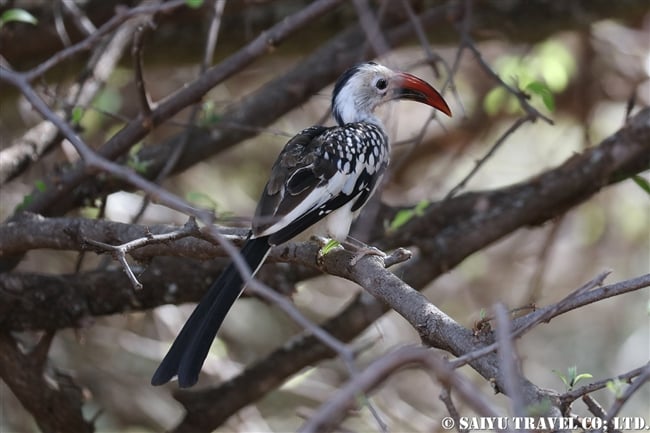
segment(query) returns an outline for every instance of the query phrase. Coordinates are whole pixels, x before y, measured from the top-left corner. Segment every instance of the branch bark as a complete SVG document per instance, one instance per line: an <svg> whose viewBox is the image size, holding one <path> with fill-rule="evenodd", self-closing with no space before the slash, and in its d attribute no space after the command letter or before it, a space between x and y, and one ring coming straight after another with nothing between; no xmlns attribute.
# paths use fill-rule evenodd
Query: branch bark
<svg viewBox="0 0 650 433"><path fill-rule="evenodd" d="M422 256L401 268L405 281L413 287L421 288L438 274L454 265L468 255L518 228L543 222L558 215L588 198L603 186L620 180L647 167L650 156L650 109L643 109L619 131L596 147L575 156L559 167L520 184L494 191L466 194L435 204L420 218L415 219L387 238L384 245L415 244L421 248ZM188 409L188 417L178 430L197 428L197 424L217 426L239 408L255 400L276 387L289 376L305 366L331 355L331 351L312 337L302 335L231 381L213 390L176 394ZM377 264L368 269L362 260L357 267L349 268L349 258L343 252L326 256L324 268L326 272L352 279L368 288L383 287L381 298L393 305L401 305L403 315L415 318L414 323L419 323L425 341L434 346L444 348L455 354L466 353L474 348L471 331L444 320L431 322L431 317L443 317L415 292L399 290L405 284L392 275L390 281L375 281L382 268ZM339 315L324 325L325 329L344 341L349 341L386 311L386 305L362 295ZM308 244L291 244L276 249L272 255L277 259L314 265L318 247ZM497 374L496 364L483 360L476 367L485 372ZM208 404L216 395L228 402L216 407ZM198 299L200 291L183 291L187 296L184 300ZM121 308L138 308L123 300ZM17 320L8 320L6 326L21 322ZM24 316L34 317L34 309ZM436 251L427 245L439 245ZM175 281L167 276L161 281ZM533 399L537 390L531 386ZM202 286L197 281L191 288ZM453 249L443 247L454 244ZM125 278L124 287L129 287ZM83 292L80 287L77 296Z"/></svg>
<svg viewBox="0 0 650 433"><path fill-rule="evenodd" d="M33 353L23 353L19 345L4 329L0 334L0 376L20 401L23 406L33 415L40 429L45 433L54 433L68 431L72 432L89 433L94 431L93 423L84 419L82 408L84 401L81 390L69 376L59 373L45 372L45 357L37 356ZM46 335L34 351L38 351L41 344L49 345L52 337ZM47 347L42 351L47 353ZM33 392L38 389L38 393Z"/></svg>
<svg viewBox="0 0 650 433"><path fill-rule="evenodd" d="M422 217L416 218L377 242L378 246L388 249L404 246L417 246L421 255L402 266L407 284L420 289L471 254L519 228L544 223L585 200L606 185L619 181L647 168L650 163L650 108L646 108L630 119L627 125L599 145L573 157L565 163L526 182L492 191L468 193L431 205ZM33 249L44 248L81 251L85 249L82 239L89 238L102 242L116 244L146 236L148 232L156 234L175 230L168 226L141 226L96 220L26 216L14 222L0 225L0 257L21 254ZM116 280L114 274L104 275L100 272L69 276L31 276L19 274L4 275L0 280L0 299L4 298L0 305L13 306L4 310L2 325L11 330L66 327L73 326L91 310L81 309L74 316L66 315L54 322L52 318L40 318L36 311L51 311L52 300L60 296L63 289L70 305L86 304L84 278L102 278L107 291ZM225 254L207 241L186 238L168 244L152 245L130 253L137 260L147 260L160 255L176 255L206 259ZM307 243L279 247L273 250L271 260L288 261L314 267L316 262L308 262L316 254ZM165 272L158 279L155 272L143 275L145 288L149 289L164 286L165 282L192 278L198 271L190 267L185 275L181 266L172 278ZM102 310L101 314L110 314L135 307L128 297L115 299L113 307ZM175 298L177 302L199 300L201 290L184 292L183 298ZM324 271L349 278L338 265ZM243 230L223 230L226 234L243 235ZM16 293L21 293L22 306L16 304ZM154 306L160 304L149 300L141 305ZM384 214L389 218L394 209ZM158 302L170 299L162 296Z"/></svg>

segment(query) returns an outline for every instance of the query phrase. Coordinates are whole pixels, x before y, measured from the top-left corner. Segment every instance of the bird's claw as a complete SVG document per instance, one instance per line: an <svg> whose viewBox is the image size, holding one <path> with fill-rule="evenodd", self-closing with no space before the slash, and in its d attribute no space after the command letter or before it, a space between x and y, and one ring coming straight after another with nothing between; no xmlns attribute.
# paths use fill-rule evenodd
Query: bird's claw
<svg viewBox="0 0 650 433"><path fill-rule="evenodd" d="M384 259L387 257L387 254L375 247L369 246L365 246L358 249L350 261L351 266L355 266L362 258L368 255L373 255L378 256Z"/></svg>

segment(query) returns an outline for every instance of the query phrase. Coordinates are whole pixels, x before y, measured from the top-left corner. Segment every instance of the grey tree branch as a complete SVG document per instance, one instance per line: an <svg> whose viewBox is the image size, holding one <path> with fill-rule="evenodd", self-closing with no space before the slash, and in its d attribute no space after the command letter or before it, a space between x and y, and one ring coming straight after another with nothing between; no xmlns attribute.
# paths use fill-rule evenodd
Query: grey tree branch
<svg viewBox="0 0 650 433"><path fill-rule="evenodd" d="M466 330L414 291L468 255L519 227L539 224L568 210L605 186L649 167L647 108L632 118L620 133L595 148L573 158L561 167L517 185L495 191L468 194L433 205L421 216L382 240L383 245L416 246L423 254L404 265L405 281L396 278L372 258L351 267L348 253L333 253L322 266L316 262L313 244L290 244L273 251L273 258L313 267L360 282L417 326L426 343L447 349L486 377L494 377L497 388L516 398L513 413L522 413L522 402L535 402L544 397L551 398L553 415L565 401L525 380L520 384L512 357L514 339L533 327L585 304L648 286L649 275L603 287L596 287L604 276L560 302L511 323L502 310L497 315L499 336L483 333L473 341ZM85 326L88 318L130 310L141 310L165 303L199 299L205 283L219 268L178 259L163 258L156 258L144 266L134 265L134 272L145 271L142 281L147 288L134 295L122 273L111 269L77 275L43 275L16 273L0 274L0 353L0 373L45 431L59 431L77 421L81 430L93 423L83 420L78 390L73 381L57 375L55 382L60 386L73 385L63 391L51 393L42 374L52 336L58 328ZM232 414L281 384L283 380L304 366L336 354L349 361L353 356L346 343L389 308L364 293L341 314L320 328L299 318L299 322L314 336L305 333L221 387L195 393L178 393L178 397L188 409L188 416L177 429L212 428ZM125 264L126 250L147 260L160 254L231 256L241 268L241 261L230 240L240 241L239 231L223 231L210 226L195 238L177 242L184 247L174 252L168 245L154 245L146 239L167 240L174 238L165 227L160 235L148 235L148 227L131 227L67 218L42 220L32 216L15 224L0 225L0 232L14 232L17 236L0 239L0 257L50 245L60 249L77 250L88 248L78 227L95 224L95 232L111 227L123 240L118 258ZM83 155L85 161L65 174L59 195L56 183L47 184L52 206L43 207L43 213L70 210L76 202L68 198L86 176L100 169L123 180L116 187L140 188L167 203L194 213L187 205L112 162L134 143L128 141L141 132L145 137L154 125L146 119L157 114L160 121L193 97L200 98L200 91L191 95L180 92L162 103L169 110L142 114L131 130L98 154L78 139L54 110L47 110L34 89L32 71L21 73L5 68L0 77L17 85L49 120L53 120ZM296 102L324 84L323 76L348 65L335 54L344 50L333 42L362 40L363 32L355 28L328 45L335 60L316 78L289 98ZM343 417L351 396L376 385L355 380L366 374L353 372L349 393L331 403L338 409L319 419L332 426ZM481 400L459 382L448 382L458 360L438 365L426 358L439 381L470 403ZM9 330L46 329L47 333L33 351L24 354ZM611 408L608 416L614 416L650 376L647 365ZM54 402L61 418L47 419L48 413L28 397L37 389L45 389L43 400L53 407L50 398L67 399L69 404ZM107 31L102 26L94 36L64 52L57 62L89 48L97 47L97 34ZM413 32L410 23L386 33L389 44ZM241 125L247 118L239 118L235 109L221 126ZM291 310L291 303L269 291L266 296ZM228 135L208 131L205 143L212 143ZM205 407L217 397L228 402L218 407ZM144 238L126 237L130 230L145 232ZM596 413L605 414L594 400L590 408ZM268 289L257 280L249 280L250 286ZM449 341L435 334L450 329ZM256 98L246 99L239 107L250 107ZM237 142L237 134L230 140L219 141L229 146ZM240 58L240 66L260 54ZM359 11L367 10L367 2L358 1ZM376 21L366 21L365 29L378 26ZM213 216L201 213L204 222L210 223ZM259 131L260 125L251 124L248 131ZM92 193L75 195L77 199L92 197ZM22 368L21 375L10 377L12 371ZM114 243L105 232L98 237ZM360 51L352 49L345 53L351 57ZM458 343L451 338L463 338L467 341ZM395 293L384 292L384 284ZM181 164L192 164L191 157ZM428 14L438 20L442 15ZM272 83L277 86L285 77ZM201 77L193 83L200 86ZM58 227L60 232L46 230ZM280 26L280 34L288 28Z"/></svg>
<svg viewBox="0 0 650 433"><path fill-rule="evenodd" d="M413 259L404 265L409 285L419 288L432 281L435 277L473 252L520 227L540 223L561 214L570 207L585 200L602 186L619 180L647 167L650 151L650 109L643 109L627 125L600 145L572 158L566 163L527 182L497 190L478 193L469 193L432 205L422 217L414 219L376 244L385 250L416 244L425 260ZM147 232L160 233L171 231L173 227L148 227L128 226L110 222L61 218L45 219L33 216L0 225L0 257L17 255L32 249L43 248L78 250L82 248L80 239L84 237L111 243L122 243L145 236ZM143 260L158 255L170 254L208 258L224 254L208 242L185 239L170 245L151 245L131 253L134 258ZM313 252L303 245L292 255L287 245L274 250L271 257L277 260L303 260ZM564 308L575 308L585 302L592 302L598 298L590 290ZM30 318L9 320L13 315L26 313L17 308L7 311L7 326L17 326ZM374 320L364 312L356 311L357 317L366 317L366 327ZM355 308L377 310L361 303L350 306L352 312ZM609 294L623 293L624 288L609 287ZM228 230L222 233L229 235L242 235L244 231ZM490 203L491 210L487 212L479 203ZM84 298L81 292L70 296ZM35 297L30 302L41 305ZM444 245L455 245L452 250ZM34 293L42 293L42 287ZM519 203L514 208L510 203Z"/></svg>
<svg viewBox="0 0 650 433"><path fill-rule="evenodd" d="M572 206L588 198L604 185L621 180L637 170L646 170L650 156L650 109L643 109L621 130L596 147L574 157L568 162L529 181L493 192L464 194L443 204L434 204L425 216L415 219L403 228L391 236L382 245L406 245L414 243L421 248L423 260L414 259L402 267L405 281L418 289L471 253L519 227L540 223L563 213ZM304 335L295 338L288 344L293 350L283 347L249 368L241 375L216 388L193 392L176 392L176 396L188 410L188 414L175 431L191 431L200 427L209 428L219 425L233 413L251 401L257 400L280 384L286 378L308 365L326 357L333 356L331 352L310 337ZM457 355L475 350L473 333L444 318L441 312L394 277L389 281L375 279L384 273L378 263L369 268L365 268L372 259L368 258L361 261L354 271L347 268L350 258L339 252L327 256L325 267L327 272L348 278L371 290L379 284L382 292L376 295L393 306L399 305L401 314L410 318L429 344L446 349ZM338 315L322 326L343 341L353 338L386 311L386 307L379 302L362 295ZM499 377L497 364L491 356L474 361L473 367L488 377ZM557 397L542 393L533 384L525 383L525 400L534 401L549 397L554 401ZM288 260L297 255L288 244L280 256ZM316 257L316 249L310 252L302 250L299 257ZM490 203L494 210L488 212L477 203ZM219 397L223 403L217 407L207 403ZM606 287L599 289L602 296L608 296L612 291ZM507 203L519 203L510 209ZM626 284L627 290L634 290L632 286ZM455 245L452 250L444 245Z"/></svg>
<svg viewBox="0 0 650 433"><path fill-rule="evenodd" d="M130 21L121 26L104 49L85 80L70 87L63 105L72 105L87 106L102 88L120 59L133 34L141 21L141 17ZM31 162L36 160L46 152L51 144L60 133L59 129L51 122L44 120L27 131L23 136L16 140L8 147L0 150L0 186L21 173ZM63 110L56 110L55 114L62 117L66 115Z"/></svg>
<svg viewBox="0 0 650 433"><path fill-rule="evenodd" d="M34 353L23 353L21 347L7 331L0 331L0 378L10 387L12 391L26 408L34 417L39 428L45 433L68 431L84 433L94 432L94 425L85 419L82 410L83 401L81 389L73 382L71 377L61 373L54 375L44 371L44 366L39 356L32 356ZM50 336L43 336L44 342L49 343ZM37 389L38 395L34 394Z"/></svg>
<svg viewBox="0 0 650 433"><path fill-rule="evenodd" d="M97 169L108 171L113 175L126 181L131 187L148 189L153 199L161 200L161 192L153 192L158 188L132 176L109 161L122 154L138 141L142 139L156 126L167 120L184 108L198 100L212 88L259 57L267 53L269 48L281 42L296 31L323 14L337 6L343 0L318 0L291 16L286 18L256 38L246 46L225 60L209 69L206 73L157 104L149 116L150 122L145 122L142 113L131 121L100 148L98 152L102 160L93 159ZM55 210L63 202L71 203L67 200L72 189L88 178L88 173L83 164L78 164L71 168L60 180L47 179L46 183L51 187L43 191L36 191L32 194L33 200L25 210L49 215L56 214L62 210ZM171 207L201 218L177 201ZM22 75L22 79L27 82L40 72L40 68ZM8 73L2 72L0 79L7 79L11 78ZM16 80L11 79L13 84L18 84ZM177 2L165 3L170 6ZM59 130L64 126L58 124Z"/></svg>
<svg viewBox="0 0 650 433"><path fill-rule="evenodd" d="M468 379L453 369L446 360L439 355L426 348L409 346L398 349L377 359L360 374L354 377L330 399L319 408L301 427L299 432L304 433L329 432L333 430L343 421L349 410L354 408L357 396L362 393L368 393L377 387L392 374L399 370L417 365L431 372L433 377L442 384L455 390L466 404L482 416L491 417L500 417L499 413Z"/></svg>

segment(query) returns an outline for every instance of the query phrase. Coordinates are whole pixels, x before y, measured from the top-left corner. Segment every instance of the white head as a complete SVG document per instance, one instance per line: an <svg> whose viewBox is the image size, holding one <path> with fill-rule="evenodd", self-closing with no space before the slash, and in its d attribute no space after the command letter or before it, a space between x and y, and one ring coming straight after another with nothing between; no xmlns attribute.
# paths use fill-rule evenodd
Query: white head
<svg viewBox="0 0 650 433"><path fill-rule="evenodd" d="M373 113L376 107L385 102L396 99L409 99L429 105L451 116L450 109L440 94L426 82L410 74L394 71L384 66L371 62L367 62L352 67L342 74L335 85L332 98L332 112L338 124L343 125L348 123L361 122L380 123Z"/></svg>

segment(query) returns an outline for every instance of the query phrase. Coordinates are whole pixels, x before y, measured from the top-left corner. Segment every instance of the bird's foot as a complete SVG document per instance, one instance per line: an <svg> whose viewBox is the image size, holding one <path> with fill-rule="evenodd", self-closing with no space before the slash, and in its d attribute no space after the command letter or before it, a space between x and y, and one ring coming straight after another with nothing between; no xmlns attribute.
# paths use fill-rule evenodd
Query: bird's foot
<svg viewBox="0 0 650 433"><path fill-rule="evenodd" d="M347 250L354 252L354 255L350 262L351 265L354 266L364 257L370 255L378 256L384 259L387 257L387 254L375 247L367 245L361 241L350 236L349 235L344 243Z"/></svg>
<svg viewBox="0 0 650 433"><path fill-rule="evenodd" d="M350 262L353 267L364 257L368 255L373 255L381 257L385 268L387 268L410 259L412 255L411 251L400 247L388 254L375 247L370 246L352 237L348 237L345 243L346 249L356 252Z"/></svg>
<svg viewBox="0 0 650 433"><path fill-rule="evenodd" d="M351 266L355 266L359 261L366 256L371 255L379 256L383 259L388 257L386 253L382 251L375 247L369 246L365 246L361 247L357 247L354 255L350 261Z"/></svg>

